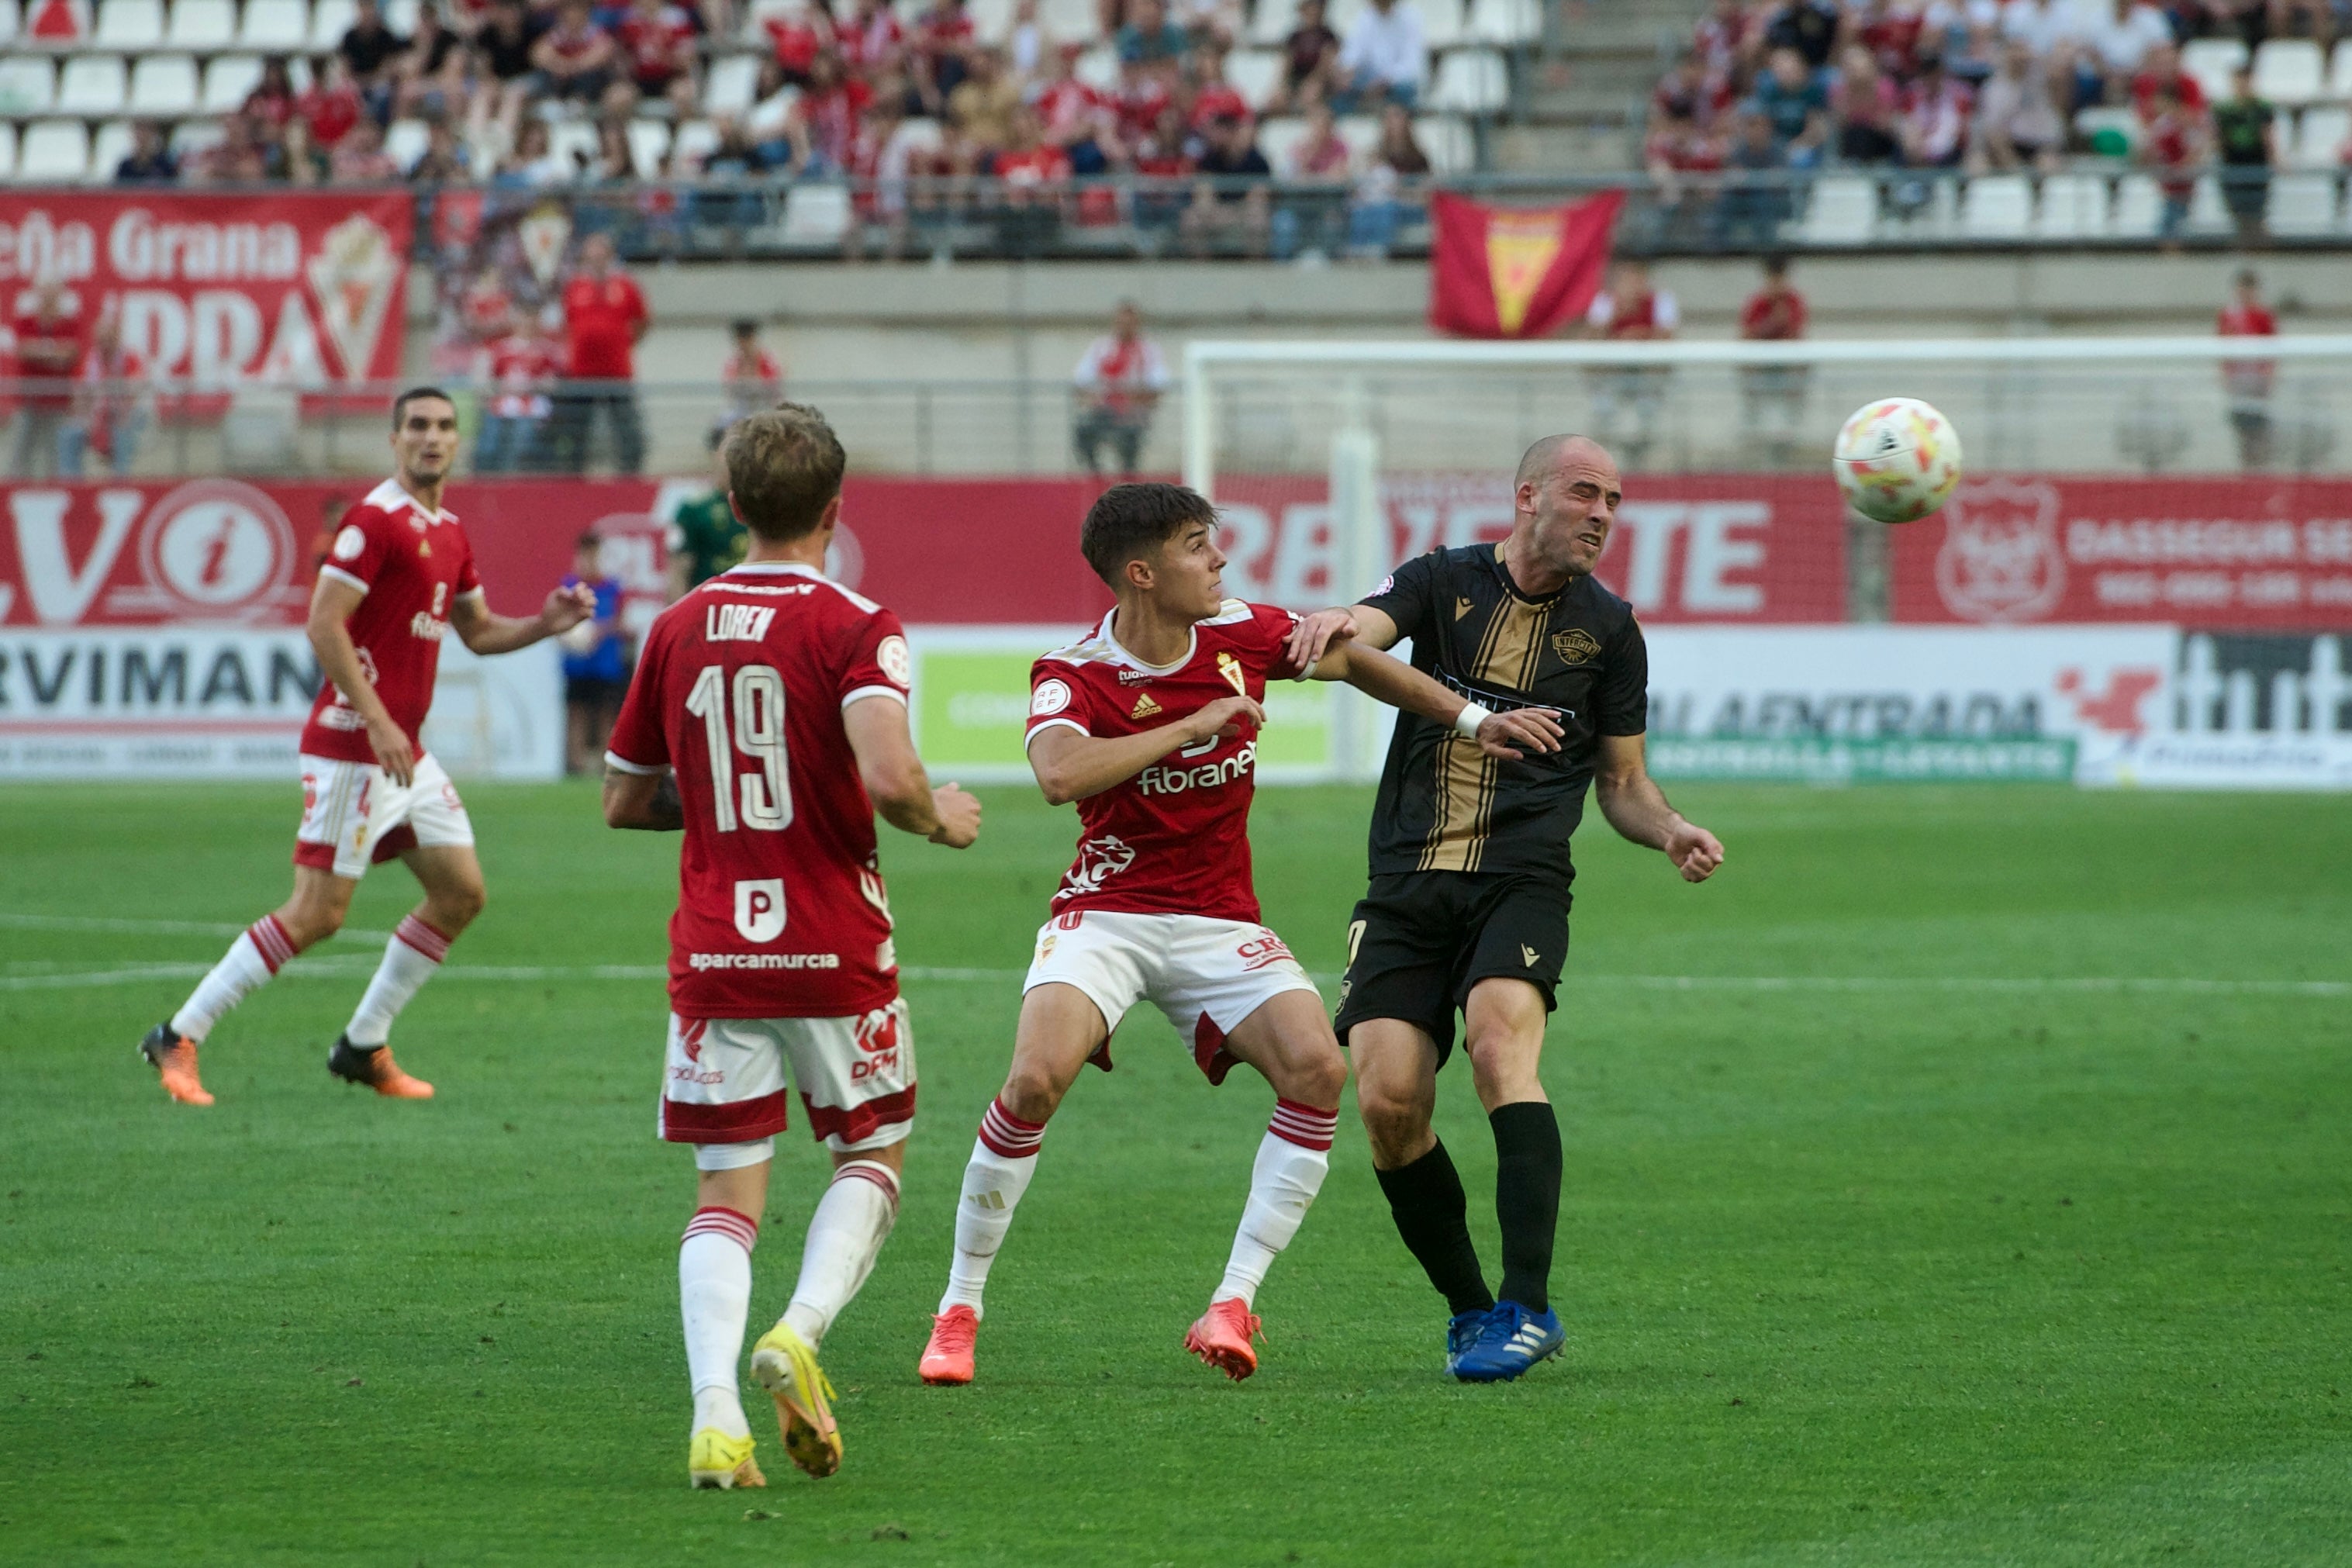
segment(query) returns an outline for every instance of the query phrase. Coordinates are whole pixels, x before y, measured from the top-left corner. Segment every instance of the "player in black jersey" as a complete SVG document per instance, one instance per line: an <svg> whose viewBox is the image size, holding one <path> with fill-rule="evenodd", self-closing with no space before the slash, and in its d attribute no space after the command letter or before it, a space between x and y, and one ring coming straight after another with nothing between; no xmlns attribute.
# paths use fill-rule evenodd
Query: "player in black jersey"
<svg viewBox="0 0 2352 1568"><path fill-rule="evenodd" d="M1362 604L1310 616L1294 635L1293 660L1313 660L1331 639L1353 637L1381 649L1410 637L1415 665L1467 699L1465 731L1400 714L1370 828L1370 889L1354 910L1336 1027L1351 1058L1375 1168L1403 1239L1450 1305L1447 1368L1465 1381L1509 1380L1561 1348L1565 1333L1547 1300L1562 1165L1557 1121L1538 1074L1540 1048L1568 945L1571 837L1591 782L1604 816L1624 838L1664 851L1687 882L1704 881L1724 860L1720 841L1676 813L1644 768L1647 653L1631 608L1592 577L1621 501L1621 480L1610 454L1586 437L1561 435L1536 443L1516 473L1514 530L1504 542L1435 551L1405 563ZM1456 1008L1462 1012L1474 1082L1496 1139L1504 1271L1498 1298L1488 1291L1467 1230L1465 1193L1433 1124L1437 1073L1452 1052ZM1549 710L1561 731L1559 750L1500 762L1465 738L1490 710Z"/></svg>

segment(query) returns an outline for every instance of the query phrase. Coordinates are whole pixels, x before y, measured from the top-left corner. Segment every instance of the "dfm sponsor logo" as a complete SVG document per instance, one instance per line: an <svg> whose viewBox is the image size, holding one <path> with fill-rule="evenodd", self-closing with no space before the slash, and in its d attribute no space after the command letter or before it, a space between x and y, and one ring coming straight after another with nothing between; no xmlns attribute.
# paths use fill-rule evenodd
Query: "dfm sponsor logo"
<svg viewBox="0 0 2352 1568"><path fill-rule="evenodd" d="M1143 771L1139 776L1139 787L1145 795L1176 795L1196 789L1218 788L1247 776L1255 770L1255 742L1247 742L1229 757L1193 768L1172 768L1157 764Z"/></svg>
<svg viewBox="0 0 2352 1568"><path fill-rule="evenodd" d="M899 1064L903 1019L896 1008L875 1009L854 1021L853 1038L859 1055L851 1064L851 1079L854 1083L897 1073Z"/></svg>

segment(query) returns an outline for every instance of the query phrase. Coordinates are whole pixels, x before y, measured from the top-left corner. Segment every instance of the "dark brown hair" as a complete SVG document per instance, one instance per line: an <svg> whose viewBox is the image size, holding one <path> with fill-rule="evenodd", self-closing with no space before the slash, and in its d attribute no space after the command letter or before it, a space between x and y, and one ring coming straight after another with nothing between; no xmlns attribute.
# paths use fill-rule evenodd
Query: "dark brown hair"
<svg viewBox="0 0 2352 1568"><path fill-rule="evenodd" d="M740 418L729 430L722 448L732 501L738 515L753 534L772 542L791 542L813 531L841 489L847 459L840 440L822 414L811 405L789 402Z"/></svg>
<svg viewBox="0 0 2352 1568"><path fill-rule="evenodd" d="M1128 562L1156 554L1160 548L1196 521L1215 525L1215 510L1206 499L1188 488L1160 481L1115 484L1092 504L1082 525L1080 548L1089 564L1105 583L1117 588Z"/></svg>

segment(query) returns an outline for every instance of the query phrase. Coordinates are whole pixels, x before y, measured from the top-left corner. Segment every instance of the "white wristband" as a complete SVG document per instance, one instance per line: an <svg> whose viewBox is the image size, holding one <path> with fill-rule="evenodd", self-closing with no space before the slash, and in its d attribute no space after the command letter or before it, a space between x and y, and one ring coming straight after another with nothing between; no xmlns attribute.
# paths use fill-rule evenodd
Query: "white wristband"
<svg viewBox="0 0 2352 1568"><path fill-rule="evenodd" d="M1475 740L1482 724L1494 714L1490 710L1474 701L1466 702L1454 721L1454 729L1465 738Z"/></svg>

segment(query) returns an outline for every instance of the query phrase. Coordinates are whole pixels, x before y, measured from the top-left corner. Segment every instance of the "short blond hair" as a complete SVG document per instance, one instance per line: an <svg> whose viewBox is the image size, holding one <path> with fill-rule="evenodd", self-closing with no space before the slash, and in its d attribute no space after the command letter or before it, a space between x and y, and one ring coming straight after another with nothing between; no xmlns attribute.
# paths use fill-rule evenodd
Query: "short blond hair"
<svg viewBox="0 0 2352 1568"><path fill-rule="evenodd" d="M800 538L816 528L828 506L840 493L845 469L845 452L824 416L811 405L788 402L740 419L729 429L722 450L734 510L750 531L766 542L783 542Z"/></svg>

